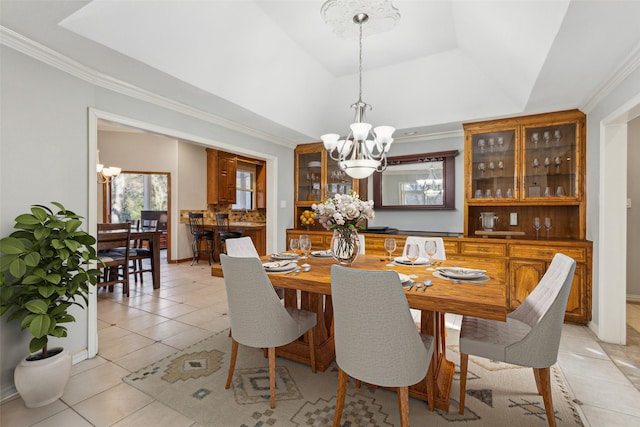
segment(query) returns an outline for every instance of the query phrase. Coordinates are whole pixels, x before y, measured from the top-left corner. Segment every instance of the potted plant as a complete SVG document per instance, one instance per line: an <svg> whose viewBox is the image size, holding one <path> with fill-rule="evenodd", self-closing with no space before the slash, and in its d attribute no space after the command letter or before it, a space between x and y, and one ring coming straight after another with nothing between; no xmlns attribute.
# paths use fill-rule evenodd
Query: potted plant
<svg viewBox="0 0 640 427"><path fill-rule="evenodd" d="M76 321L68 311L70 307L76 305L84 308L88 302L89 286L97 283L100 272L94 264L99 261L94 246L97 239L79 228L82 224L81 217L68 210L61 203L51 202L59 209L56 213L47 206L33 205L30 213L21 214L15 219L14 232L0 240L0 291L0 316L7 314L7 321L19 320L22 330L27 329L33 337L30 342L29 349L31 354L23 359L14 372L15 385L27 407L39 407L50 403L61 397L69 377L71 366L71 355L63 347L48 348L49 336L60 338L67 336L67 329L63 324ZM31 371L35 378L30 377Z"/></svg>

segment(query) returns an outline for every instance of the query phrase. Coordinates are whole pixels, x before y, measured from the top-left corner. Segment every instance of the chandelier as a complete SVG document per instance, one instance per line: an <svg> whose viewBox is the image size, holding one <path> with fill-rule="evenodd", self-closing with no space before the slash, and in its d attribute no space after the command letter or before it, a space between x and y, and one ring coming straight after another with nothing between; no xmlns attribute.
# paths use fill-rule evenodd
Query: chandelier
<svg viewBox="0 0 640 427"><path fill-rule="evenodd" d="M372 125L366 122L365 115L367 109L371 110L371 106L362 100L362 50L363 28L367 28L367 34L381 31L385 31L393 27L398 20L400 15L388 0L328 0L322 7L321 12L326 22L334 27L334 31L341 37L350 38L353 32L349 28L357 28L359 43L359 99L351 106L355 111L355 120L350 126L351 130L346 138L340 140L340 135L334 133L322 135L321 139L331 158L339 163L340 168L353 178L359 179L366 178L376 171L381 172L387 168L387 153L393 141L393 134L396 128L389 126L380 126L373 129L373 138L371 132ZM350 18L350 23L345 25L345 16ZM362 26L367 23L367 27Z"/></svg>
<svg viewBox="0 0 640 427"><path fill-rule="evenodd" d="M122 168L112 166L110 167L106 167L100 163L99 156L99 149L97 155L97 162L96 169L98 176L98 184L108 184L112 179L120 174Z"/></svg>

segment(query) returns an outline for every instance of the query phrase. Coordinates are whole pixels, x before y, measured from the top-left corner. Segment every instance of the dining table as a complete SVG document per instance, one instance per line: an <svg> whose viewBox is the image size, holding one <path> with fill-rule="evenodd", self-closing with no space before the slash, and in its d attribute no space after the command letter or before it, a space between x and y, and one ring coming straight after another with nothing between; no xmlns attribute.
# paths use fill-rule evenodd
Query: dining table
<svg viewBox="0 0 640 427"><path fill-rule="evenodd" d="M150 229L142 229L138 230L132 229L130 235L130 241L137 241L146 240L149 244L149 249L151 252L151 268L153 289L160 289L160 239L164 232Z"/></svg>
<svg viewBox="0 0 640 427"><path fill-rule="evenodd" d="M506 321L507 312L503 266L474 257L451 260L434 260L431 266L419 265L411 266L397 263L375 254L361 254L349 268L365 270L393 270L408 277L412 272L418 277L412 279L416 285L411 288L403 286L409 307L420 311L420 332L434 336L435 348L430 368L434 379L434 407L445 411L449 411L450 393L456 365L446 357L446 330L444 322L444 313L452 313L502 321ZM284 305L316 312L317 324L314 330L316 365L318 370L325 371L335 359L335 346L333 332L333 315L331 295L331 266L337 263L332 257L310 257L297 263L301 265L305 261L311 267L287 272L268 273L272 286L284 289ZM438 274L436 267L461 267L485 270L488 280L480 282L449 280ZM275 354L301 363L310 364L309 349L307 340L303 337L277 349ZM422 381L410 387L409 392L412 397L428 401L426 381ZM212 276L224 277L220 264L212 266ZM263 262L271 261L270 255L262 258ZM423 286L424 280L431 281L429 286Z"/></svg>

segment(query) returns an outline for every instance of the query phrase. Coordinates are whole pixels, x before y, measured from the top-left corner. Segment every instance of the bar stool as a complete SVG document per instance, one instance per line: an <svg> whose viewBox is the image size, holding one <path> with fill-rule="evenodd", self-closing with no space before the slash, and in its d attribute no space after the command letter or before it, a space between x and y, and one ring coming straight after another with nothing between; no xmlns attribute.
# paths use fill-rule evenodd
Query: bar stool
<svg viewBox="0 0 640 427"><path fill-rule="evenodd" d="M193 256L191 266L197 261L199 261L200 254L204 251L200 251L201 241L205 241L206 250L203 252L207 254L209 265L211 265L211 261L213 254L215 245L214 240L214 234L212 230L204 230L204 215L201 213L195 213L189 212L189 217L190 231L193 236L192 248Z"/></svg>
<svg viewBox="0 0 640 427"><path fill-rule="evenodd" d="M239 238L243 236L243 232L231 231L229 225L229 213L216 213L217 228L217 232L220 243L220 253L226 253L226 248L225 243L226 239Z"/></svg>

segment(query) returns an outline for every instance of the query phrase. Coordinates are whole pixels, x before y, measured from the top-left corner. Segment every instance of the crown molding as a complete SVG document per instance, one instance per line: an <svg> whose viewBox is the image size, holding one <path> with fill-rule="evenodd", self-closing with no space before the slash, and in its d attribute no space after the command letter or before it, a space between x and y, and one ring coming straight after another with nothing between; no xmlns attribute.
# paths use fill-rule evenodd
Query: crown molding
<svg viewBox="0 0 640 427"><path fill-rule="evenodd" d="M161 107L222 127L253 137L279 145L295 149L296 144L290 140L266 133L224 118L170 99L104 74L92 68L86 66L56 51L26 37L10 29L0 25L0 43L44 63L89 83L151 104Z"/></svg>
<svg viewBox="0 0 640 427"><path fill-rule="evenodd" d="M438 132L396 137L394 139L394 143L422 142L436 140L440 140L450 138L464 137L464 133L463 130L456 130L454 131Z"/></svg>
<svg viewBox="0 0 640 427"><path fill-rule="evenodd" d="M593 110L598 104L601 101L608 95L623 81L631 74L640 67L640 42L629 54L625 60L614 70L594 92L590 98L584 103L580 109L587 114Z"/></svg>

